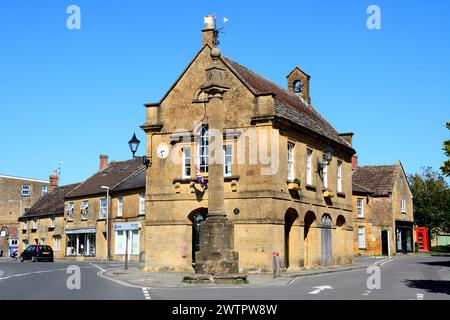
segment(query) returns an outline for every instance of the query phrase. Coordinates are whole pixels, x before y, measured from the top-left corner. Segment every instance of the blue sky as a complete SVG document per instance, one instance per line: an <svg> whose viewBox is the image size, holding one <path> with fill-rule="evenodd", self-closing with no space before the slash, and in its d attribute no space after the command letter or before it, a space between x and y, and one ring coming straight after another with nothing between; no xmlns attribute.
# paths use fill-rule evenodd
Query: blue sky
<svg viewBox="0 0 450 320"><path fill-rule="evenodd" d="M131 158L127 143L134 131L143 142L145 138L139 127L145 120L144 102L158 102L200 47L204 15L211 14L230 19L220 40L222 53L285 87L287 74L298 65L311 75L311 94L313 105L340 132L354 131L354 147L358 151L360 164L388 164L401 160L408 174L418 172L423 165L438 168L443 160L442 141L450 137L444 123L450 119L450 6L449 0L343 1L152 1L49 0L33 1L1 0L0 5L0 160L0 173L45 179L62 160L62 183L67 184L85 179L97 170L99 154L106 153L115 161ZM381 7L381 30L369 30L366 26L367 8L371 3ZM81 10L81 30L70 30L66 28L67 6L77 4ZM144 142L138 152L143 155Z"/></svg>

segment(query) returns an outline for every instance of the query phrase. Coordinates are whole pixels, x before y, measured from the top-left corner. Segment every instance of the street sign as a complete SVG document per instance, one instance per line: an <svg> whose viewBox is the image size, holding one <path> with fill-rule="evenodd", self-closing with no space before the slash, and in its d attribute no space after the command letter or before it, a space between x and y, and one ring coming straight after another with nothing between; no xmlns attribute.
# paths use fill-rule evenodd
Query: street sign
<svg viewBox="0 0 450 320"><path fill-rule="evenodd" d="M138 221L136 222L118 223L114 224L114 230L117 231L135 230L139 230L141 227L140 221L139 223Z"/></svg>

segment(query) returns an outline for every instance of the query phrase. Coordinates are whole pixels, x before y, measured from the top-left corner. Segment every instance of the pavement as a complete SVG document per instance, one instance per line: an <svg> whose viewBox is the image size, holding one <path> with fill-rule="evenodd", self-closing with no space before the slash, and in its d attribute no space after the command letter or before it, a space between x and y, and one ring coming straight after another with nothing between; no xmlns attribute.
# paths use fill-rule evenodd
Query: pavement
<svg viewBox="0 0 450 320"><path fill-rule="evenodd" d="M131 287L152 288L164 288L187 287L192 286L192 284L187 284L182 282L183 277L190 273L172 272L146 272L142 271L143 265L129 267L126 271L123 267L106 270L98 275L104 278L112 281L117 280ZM274 279L272 273L248 274L248 284L243 284L240 286L282 286L287 285L298 277L302 277L340 272L362 269L366 269L369 265L376 265L389 259L386 257L356 257L353 265L344 265L325 267L320 267L312 269L300 270L293 270L282 272ZM214 284L204 284L201 286L217 286ZM219 285L225 287L228 285Z"/></svg>

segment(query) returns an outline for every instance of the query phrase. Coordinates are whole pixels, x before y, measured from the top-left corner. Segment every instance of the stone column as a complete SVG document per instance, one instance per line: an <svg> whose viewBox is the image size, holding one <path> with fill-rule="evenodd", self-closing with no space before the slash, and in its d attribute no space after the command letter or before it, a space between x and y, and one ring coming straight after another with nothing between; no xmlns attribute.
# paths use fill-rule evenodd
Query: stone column
<svg viewBox="0 0 450 320"><path fill-rule="evenodd" d="M208 168L208 214L206 220L200 227L200 250L196 254L195 276L185 277L185 281L197 283L238 283L246 280L246 275L238 275L238 252L234 250L234 224L228 220L224 208L224 173L223 137L224 123L223 96L229 89L225 85L225 70L218 66L219 60L221 54L219 48L212 48L211 53L213 64L207 71L207 83L202 89L208 96L207 112L209 133Z"/></svg>

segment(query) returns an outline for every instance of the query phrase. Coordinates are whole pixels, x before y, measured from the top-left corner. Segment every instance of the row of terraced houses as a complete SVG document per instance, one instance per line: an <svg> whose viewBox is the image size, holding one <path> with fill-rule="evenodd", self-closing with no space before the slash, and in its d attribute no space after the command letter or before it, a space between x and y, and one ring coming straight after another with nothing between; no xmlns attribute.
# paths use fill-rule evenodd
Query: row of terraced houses
<svg viewBox="0 0 450 320"><path fill-rule="evenodd" d="M288 75L285 89L227 57L214 53L216 31L209 23L202 31L202 45L188 65L160 101L145 104L146 112L145 122L140 126L146 135L146 156L150 163L143 164L142 158L109 162L106 156L100 156L100 170L83 182L66 186L55 186L20 217L19 236L20 250L33 243L47 243L53 247L57 258L122 260L127 252L132 260L144 262L147 271L191 271L199 245L199 227L208 214L208 193L209 131L208 112L218 112L209 105L210 98L203 90L212 66L221 72L219 81L223 82L222 114L226 131L223 136L225 212L234 225L234 249L239 252L239 270L245 272L266 272L272 269L272 253L279 251L284 269L310 268L323 265L352 263L354 255L375 255L414 252L412 195L401 163L379 166L358 166L351 133L338 133L317 111L310 96L310 76L299 67L295 67ZM277 137L265 151L277 165L275 169L265 162L252 159L251 133L259 137ZM173 154L181 161L173 161Z"/></svg>

